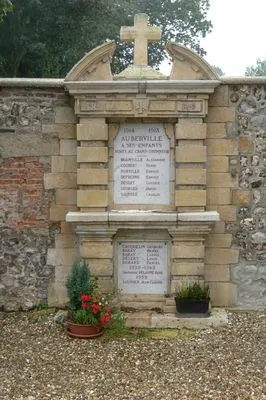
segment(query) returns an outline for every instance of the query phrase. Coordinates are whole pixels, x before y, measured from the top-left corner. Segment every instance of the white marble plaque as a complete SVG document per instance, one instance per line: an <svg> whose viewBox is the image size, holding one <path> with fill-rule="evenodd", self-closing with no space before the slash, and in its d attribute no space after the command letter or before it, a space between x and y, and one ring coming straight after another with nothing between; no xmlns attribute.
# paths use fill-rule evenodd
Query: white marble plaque
<svg viewBox="0 0 266 400"><path fill-rule="evenodd" d="M136 241L132 242L126 241L118 243L117 259L118 267L118 289L123 293L163 294L167 292L167 243L159 241L156 242L152 241Z"/></svg>
<svg viewBox="0 0 266 400"><path fill-rule="evenodd" d="M155 124L122 124L114 141L114 203L121 204L164 204L166 205L170 203L170 143L169 139L165 133L163 124Z"/></svg>

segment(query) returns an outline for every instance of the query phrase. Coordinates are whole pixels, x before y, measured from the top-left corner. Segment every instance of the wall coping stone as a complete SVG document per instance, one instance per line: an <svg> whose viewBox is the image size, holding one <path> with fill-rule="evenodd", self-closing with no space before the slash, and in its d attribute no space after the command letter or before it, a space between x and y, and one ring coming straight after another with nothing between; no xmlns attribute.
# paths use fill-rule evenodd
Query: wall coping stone
<svg viewBox="0 0 266 400"><path fill-rule="evenodd" d="M0 78L0 87L53 87L64 87L64 79L58 79L38 78Z"/></svg>
<svg viewBox="0 0 266 400"><path fill-rule="evenodd" d="M122 92L126 92L125 88L128 86L128 90L127 93L138 93L138 84L142 87L146 87L146 92L149 93L161 91L163 93L166 87L171 88L170 92L175 92L175 90L188 90L189 93L195 84L194 90L205 85L207 90L210 90L213 85L213 89L220 84L224 85L239 84L262 84L266 83L266 76L247 77L241 76L222 76L219 81L192 80L190 81L182 80L176 81L170 80L156 81L124 81L120 82L114 81L90 81L70 82L66 83L64 79L45 78L0 78L0 87L40 87L44 88L55 87L66 87L70 83L71 85L76 84L80 88L84 85L91 88L92 92L98 87L97 92L106 90L109 83L116 85L122 85L116 88L123 88ZM115 90L110 88L107 90Z"/></svg>
<svg viewBox="0 0 266 400"><path fill-rule="evenodd" d="M224 77L220 77L221 83L222 84L261 84L266 83L266 76L256 76L252 77L236 76L222 76Z"/></svg>

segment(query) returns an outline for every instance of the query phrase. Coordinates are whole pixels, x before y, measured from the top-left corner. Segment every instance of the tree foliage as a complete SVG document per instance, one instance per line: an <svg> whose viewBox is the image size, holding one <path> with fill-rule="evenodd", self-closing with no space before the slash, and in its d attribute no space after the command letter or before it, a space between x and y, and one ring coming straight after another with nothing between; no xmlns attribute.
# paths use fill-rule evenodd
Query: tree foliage
<svg viewBox="0 0 266 400"><path fill-rule="evenodd" d="M247 67L245 72L245 76L266 76L266 59L262 60L261 59L257 59L256 64L255 66L251 66Z"/></svg>
<svg viewBox="0 0 266 400"><path fill-rule="evenodd" d="M9 0L0 0L0 24L3 20L3 18L6 14L8 12L12 11L13 7L12 2Z"/></svg>
<svg viewBox="0 0 266 400"><path fill-rule="evenodd" d="M211 30L211 23L207 19L207 13L209 6L209 0L51 0L13 0L14 10L12 14L7 15L0 27L0 75L7 76L42 77L64 77L74 64L89 51L108 40L114 40L118 43L112 67L115 73L125 68L132 60L132 45L119 43L119 36L120 26L133 26L134 14L142 12L147 13L150 17L150 24L163 27L162 42L151 44L149 48L149 65L157 68L164 57L163 49L167 40L176 41L188 46L203 55L204 51L200 46L199 39Z"/></svg>
<svg viewBox="0 0 266 400"><path fill-rule="evenodd" d="M218 66L214 66L214 64L212 67L216 73L219 77L224 76L225 74L222 69Z"/></svg>

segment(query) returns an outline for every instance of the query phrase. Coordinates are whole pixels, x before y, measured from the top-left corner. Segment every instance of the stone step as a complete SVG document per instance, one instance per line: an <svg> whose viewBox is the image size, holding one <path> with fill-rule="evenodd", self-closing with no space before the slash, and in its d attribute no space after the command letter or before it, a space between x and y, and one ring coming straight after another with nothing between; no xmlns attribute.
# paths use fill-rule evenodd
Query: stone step
<svg viewBox="0 0 266 400"><path fill-rule="evenodd" d="M119 297L120 301L123 302L127 301L134 302L157 302L165 302L166 298L164 295L156 294L121 294Z"/></svg>
<svg viewBox="0 0 266 400"><path fill-rule="evenodd" d="M161 311L159 310L163 311L165 306L165 302L144 302L122 301L121 302L122 309L128 309L130 312L131 308L133 310L150 310L157 311L155 310Z"/></svg>
<svg viewBox="0 0 266 400"><path fill-rule="evenodd" d="M178 317L175 313L175 315L167 313L157 313L150 311L141 311L129 313L124 313L127 318L126 324L128 327L141 328L174 328L178 329L182 328L195 329L207 329L212 327L225 326L228 324L228 318L226 310L222 309L213 309L208 317Z"/></svg>
<svg viewBox="0 0 266 400"><path fill-rule="evenodd" d="M176 306L174 305L165 305L164 308L164 313L175 314L176 314Z"/></svg>
<svg viewBox="0 0 266 400"><path fill-rule="evenodd" d="M175 305L175 301L174 297L169 298L171 297L167 298L166 297L165 305L170 306L171 306Z"/></svg>

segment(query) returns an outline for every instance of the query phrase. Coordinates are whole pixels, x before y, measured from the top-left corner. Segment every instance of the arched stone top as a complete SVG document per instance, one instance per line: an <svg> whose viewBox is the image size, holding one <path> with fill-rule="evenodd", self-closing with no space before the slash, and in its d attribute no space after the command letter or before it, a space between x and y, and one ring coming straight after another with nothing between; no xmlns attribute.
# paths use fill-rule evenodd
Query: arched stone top
<svg viewBox="0 0 266 400"><path fill-rule="evenodd" d="M166 46L167 51L173 60L173 64L169 80L219 80L219 78L211 66L196 53L186 47L174 42L168 42Z"/></svg>
<svg viewBox="0 0 266 400"><path fill-rule="evenodd" d="M65 81L81 81L104 80L111 80L113 79L110 66L111 59L114 53L116 46L114 42L109 42L101 45L97 47L85 55L70 71L66 76Z"/></svg>

